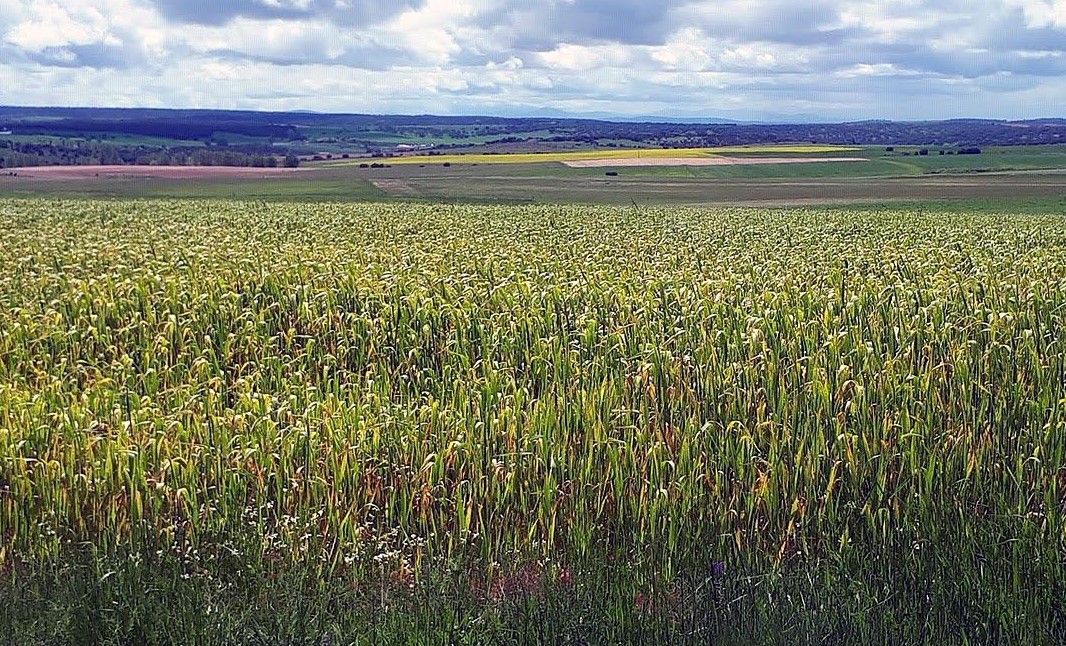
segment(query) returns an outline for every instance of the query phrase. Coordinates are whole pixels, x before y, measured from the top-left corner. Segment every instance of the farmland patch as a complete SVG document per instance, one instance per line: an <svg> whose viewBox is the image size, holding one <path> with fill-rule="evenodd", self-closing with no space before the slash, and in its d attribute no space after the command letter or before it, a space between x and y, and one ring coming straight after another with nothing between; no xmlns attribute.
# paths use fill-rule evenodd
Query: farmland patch
<svg viewBox="0 0 1066 646"><path fill-rule="evenodd" d="M573 168L632 167L649 166L720 166L743 165L780 164L846 162L860 162L869 161L863 158L850 157L736 157L716 156L718 157L637 157L610 159L592 159L566 160L561 163Z"/></svg>

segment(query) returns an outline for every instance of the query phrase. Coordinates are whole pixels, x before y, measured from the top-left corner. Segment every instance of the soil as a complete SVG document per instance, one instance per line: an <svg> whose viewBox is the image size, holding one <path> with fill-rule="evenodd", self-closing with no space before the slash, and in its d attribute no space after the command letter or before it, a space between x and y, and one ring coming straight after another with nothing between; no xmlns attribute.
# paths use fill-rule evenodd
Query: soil
<svg viewBox="0 0 1066 646"><path fill-rule="evenodd" d="M120 165L98 166L85 165L83 166L53 166L12 168L7 171L21 177L40 179L117 179L136 178L181 179L241 178L262 178L275 177L307 169L209 166L152 166Z"/></svg>

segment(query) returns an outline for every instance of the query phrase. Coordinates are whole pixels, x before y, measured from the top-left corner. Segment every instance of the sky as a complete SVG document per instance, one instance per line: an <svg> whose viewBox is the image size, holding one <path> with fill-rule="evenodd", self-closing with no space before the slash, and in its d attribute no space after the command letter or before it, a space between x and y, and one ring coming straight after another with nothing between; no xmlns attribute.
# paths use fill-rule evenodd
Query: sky
<svg viewBox="0 0 1066 646"><path fill-rule="evenodd" d="M170 107L407 114L580 115L757 120L822 120L1063 117L1066 104L1066 0L386 0L0 0L0 105Z"/></svg>

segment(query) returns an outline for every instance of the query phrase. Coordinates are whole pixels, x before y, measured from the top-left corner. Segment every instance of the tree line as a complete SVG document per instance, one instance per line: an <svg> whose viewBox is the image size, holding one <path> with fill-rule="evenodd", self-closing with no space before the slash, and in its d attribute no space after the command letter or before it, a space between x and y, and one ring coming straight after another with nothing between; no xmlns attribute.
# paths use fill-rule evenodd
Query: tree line
<svg viewBox="0 0 1066 646"><path fill-rule="evenodd" d="M295 155L289 154L279 159L277 155L265 152L210 148L180 148L174 149L143 146L125 146L93 141L59 141L26 143L0 139L0 168L15 168L33 166L72 165L166 165L189 166L217 166L274 168L279 166L294 167L299 166L299 159Z"/></svg>

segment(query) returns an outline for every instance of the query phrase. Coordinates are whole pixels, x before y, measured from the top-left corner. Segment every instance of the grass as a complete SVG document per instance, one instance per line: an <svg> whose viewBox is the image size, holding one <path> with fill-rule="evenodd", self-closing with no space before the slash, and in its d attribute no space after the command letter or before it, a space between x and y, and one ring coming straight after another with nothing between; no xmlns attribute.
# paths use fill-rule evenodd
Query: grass
<svg viewBox="0 0 1066 646"><path fill-rule="evenodd" d="M1008 213L1018 215L1066 215L1066 194L1054 196L1002 196L985 198L924 200L919 199L878 202L856 203L844 205L829 205L822 207L833 211L844 212L859 210L887 213L901 211L920 213L930 213L950 215Z"/></svg>
<svg viewBox="0 0 1066 646"><path fill-rule="evenodd" d="M0 639L8 643L1012 643L1060 643L1066 635L1065 433L1061 386L1066 369L1066 216L895 210L666 209L157 201L4 201L0 205Z"/></svg>
<svg viewBox="0 0 1066 646"><path fill-rule="evenodd" d="M201 147L205 146L204 142L199 140L187 140L121 133L84 133L84 136L69 136L65 134L49 135L45 134L23 135L14 134L10 135L0 135L0 139L20 143L47 144L59 142L65 145L69 145L79 142L90 142L124 146L173 147Z"/></svg>
<svg viewBox="0 0 1066 646"><path fill-rule="evenodd" d="M805 155L854 152L861 149L835 146L801 145L782 145L778 146L743 146L712 148L657 149L611 149L584 151L541 153L416 155L387 158L387 163L396 165L419 164L474 164L509 164L554 163L583 160L647 158L698 158L719 155L758 154L801 154ZM327 166L348 166L366 162L365 158L326 163Z"/></svg>
<svg viewBox="0 0 1066 646"><path fill-rule="evenodd" d="M711 166L640 166L580 168L543 164L524 168L523 172L531 176L548 177L576 177L603 178L606 171L617 171L622 178L682 178L705 179L792 179L796 178L823 179L865 177L888 177L914 173L902 173L900 167L877 158L873 158L868 161L777 164L746 164Z"/></svg>
<svg viewBox="0 0 1066 646"><path fill-rule="evenodd" d="M621 171L619 177L606 177L602 174L537 172L548 167L453 167L445 169L386 169L380 173L370 172L368 177L401 177L421 199L482 200L525 200L529 202L630 205L634 203L645 206L711 204L740 205L797 205L950 199L999 199L1027 196L1044 198L1066 195L1066 177L1054 174L1025 176L977 174L954 177L926 176L903 178L808 177L776 178L718 178L688 175L646 175Z"/></svg>
<svg viewBox="0 0 1066 646"><path fill-rule="evenodd" d="M913 156L907 157L895 156L883 158L884 161L896 164L902 169L906 169L913 173L949 173L1004 170L1030 170L1056 168L1066 168L1066 151L1062 147L1050 146L1041 150L1036 147L1024 147L1017 149L1007 147L988 149L978 155L945 155L931 154L927 156Z"/></svg>
<svg viewBox="0 0 1066 646"><path fill-rule="evenodd" d="M302 176L298 178L276 178L267 180L256 178L216 180L212 179L172 180L155 178L139 179L43 180L0 186L0 195L25 198L47 196L52 198L137 199L225 199L279 201L319 201L324 200L371 201L388 199L388 195L374 187L370 182L363 178L334 176L309 178Z"/></svg>
<svg viewBox="0 0 1066 646"><path fill-rule="evenodd" d="M0 195L11 197L48 197L109 199L150 198L201 199L207 198L279 201L375 201L485 203L556 203L629 205L742 204L763 203L781 205L899 202L919 200L968 200L1007 207L1028 197L1037 200L1052 200L1066 194L1066 176L1051 174L1017 175L973 174L953 177L923 176L908 178L856 178L845 175L809 177L799 173L791 177L721 177L679 169L658 173L638 173L625 168L619 177L609 178L587 169L554 169L549 165L425 167L405 166L367 171L352 168L318 169L291 177L266 179L244 178L235 181L203 179L183 180L94 178L90 180L35 180L0 175ZM376 188L374 180L387 189Z"/></svg>
<svg viewBox="0 0 1066 646"><path fill-rule="evenodd" d="M625 177L687 177L707 179L872 178L908 177L944 174L964 174L994 171L1016 171L1066 169L1066 148L1060 146L991 148L978 155L902 155L902 149L886 156L883 149L871 147L857 148L806 146L772 147L697 149L619 149L546 153L418 155L380 160L391 165L438 167L445 163L464 168L476 164L494 169L485 173L506 173L505 166L517 166L521 175L536 177L602 177L606 170L619 170ZM865 162L671 167L569 168L560 163L569 160L608 159L627 159L639 156L652 157L701 157L718 155L749 156L797 154L807 156L825 155L864 158ZM324 168L345 168L372 161L364 159L325 162Z"/></svg>
<svg viewBox="0 0 1066 646"><path fill-rule="evenodd" d="M566 168L545 164L530 173L538 175L602 176L605 171L614 170L625 176L638 177L689 177L713 179L870 178L915 177L926 175L949 175L997 172L1066 169L1066 155L1049 153L990 153L979 155L910 157L864 156L864 162L826 162L814 164L762 164L713 166L586 168ZM842 156L863 156L850 153Z"/></svg>
<svg viewBox="0 0 1066 646"><path fill-rule="evenodd" d="M618 177L605 177L606 169L582 169L553 164L454 165L450 167L403 165L380 169L345 167L316 168L290 177L188 180L97 178L82 180L38 180L0 175L0 196L29 198L46 197L117 199L133 198L230 199L278 201L436 201L478 203L566 203L632 205L750 204L760 202L777 205L900 202L943 199L984 200L1007 205L1026 196L1042 200L1066 194L1066 175L1052 173L1014 174L962 173L957 175L919 174L902 175L899 168L878 157L868 162L747 166L650 168L623 168Z"/></svg>
<svg viewBox="0 0 1066 646"><path fill-rule="evenodd" d="M344 141L351 140L378 143L384 145L408 144L479 145L503 138L517 137L523 139L534 137L541 138L556 136L561 133L550 130L537 130L501 133L474 124L467 126L427 126L405 125L385 131L370 129L355 129L320 127L299 127L300 132L305 139L311 141L322 138ZM464 131L467 136L458 136L460 131Z"/></svg>

